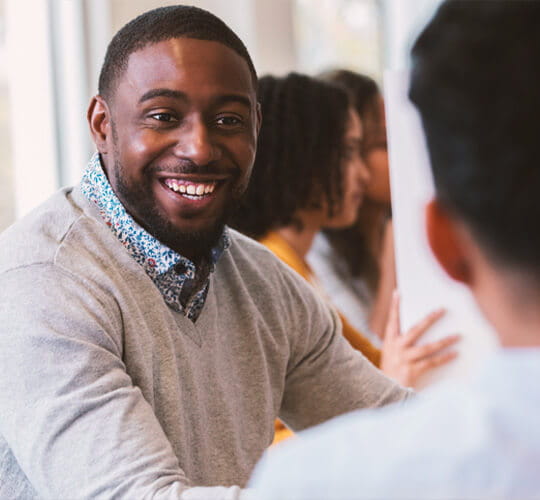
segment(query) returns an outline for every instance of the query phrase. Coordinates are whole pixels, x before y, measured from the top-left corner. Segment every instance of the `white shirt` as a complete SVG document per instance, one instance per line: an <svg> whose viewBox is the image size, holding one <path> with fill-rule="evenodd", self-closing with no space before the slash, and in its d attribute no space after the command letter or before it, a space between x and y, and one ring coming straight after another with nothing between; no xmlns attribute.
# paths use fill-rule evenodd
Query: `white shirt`
<svg viewBox="0 0 540 500"><path fill-rule="evenodd" d="M355 412L338 418L303 433L296 439L270 450L257 467L251 483L261 500L297 500L378 498L391 499L493 499L508 498L523 499L540 498L540 349L502 349L486 362L475 378L459 385L440 385L428 390L407 404L380 409Z"/></svg>
<svg viewBox="0 0 540 500"><path fill-rule="evenodd" d="M315 237L312 245L306 257L308 263L319 282L322 290L331 302L355 329L359 331L376 346L381 346L381 339L369 329L369 316L373 299L372 294L367 285L363 280L352 276L345 261L335 251L323 233L318 233Z"/></svg>

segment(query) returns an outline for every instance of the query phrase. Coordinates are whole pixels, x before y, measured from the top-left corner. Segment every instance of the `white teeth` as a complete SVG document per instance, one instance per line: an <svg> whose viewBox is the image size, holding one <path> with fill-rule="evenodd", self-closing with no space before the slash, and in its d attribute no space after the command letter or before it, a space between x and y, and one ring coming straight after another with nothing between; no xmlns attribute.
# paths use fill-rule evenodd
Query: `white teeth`
<svg viewBox="0 0 540 500"><path fill-rule="evenodd" d="M183 194L192 199L196 199L195 195L196 196L201 196L212 193L215 189L216 185L216 182L208 183L191 184L181 183L174 179L168 179L164 182L169 188L178 193Z"/></svg>

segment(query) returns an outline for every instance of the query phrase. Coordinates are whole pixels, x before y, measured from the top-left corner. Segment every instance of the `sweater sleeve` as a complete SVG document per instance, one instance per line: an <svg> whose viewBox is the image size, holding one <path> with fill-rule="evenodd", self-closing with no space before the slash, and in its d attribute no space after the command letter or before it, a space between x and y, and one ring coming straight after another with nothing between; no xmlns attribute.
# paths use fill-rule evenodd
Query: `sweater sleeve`
<svg viewBox="0 0 540 500"><path fill-rule="evenodd" d="M413 392L402 387L384 374L362 354L351 346L342 333L342 323L337 313L313 293L302 292L305 302L296 304L294 315L297 322L292 328L296 331L291 349L291 353L282 402L280 416L293 431L302 430L344 413L357 409L377 407L400 401L409 397Z"/></svg>
<svg viewBox="0 0 540 500"><path fill-rule="evenodd" d="M12 492L23 482L40 498L95 498L240 499L246 493L238 487L191 487L150 405L128 375L122 360L122 316L112 296L49 264L21 267L0 275L0 434L10 450L1 450L0 477L4 470L20 470L19 476L14 478ZM5 476L0 481L0 496L8 495L10 488Z"/></svg>

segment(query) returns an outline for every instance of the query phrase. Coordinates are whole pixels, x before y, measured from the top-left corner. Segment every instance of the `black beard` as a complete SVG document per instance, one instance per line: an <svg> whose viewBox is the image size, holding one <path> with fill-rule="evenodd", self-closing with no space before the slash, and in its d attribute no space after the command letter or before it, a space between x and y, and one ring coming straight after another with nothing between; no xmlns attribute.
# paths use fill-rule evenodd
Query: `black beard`
<svg viewBox="0 0 540 500"><path fill-rule="evenodd" d="M150 179L142 185L131 187L125 183L123 174L124 168L115 158L114 179L115 177L116 194L126 209L143 228L162 243L181 255L186 257L197 263L204 257L208 257L212 248L216 246L223 232L226 220L235 209L238 204L238 196L231 195L231 201L225 208L221 216L216 220L214 224L203 231L183 231L173 226L167 218L159 210L153 200L153 193L151 187Z"/></svg>

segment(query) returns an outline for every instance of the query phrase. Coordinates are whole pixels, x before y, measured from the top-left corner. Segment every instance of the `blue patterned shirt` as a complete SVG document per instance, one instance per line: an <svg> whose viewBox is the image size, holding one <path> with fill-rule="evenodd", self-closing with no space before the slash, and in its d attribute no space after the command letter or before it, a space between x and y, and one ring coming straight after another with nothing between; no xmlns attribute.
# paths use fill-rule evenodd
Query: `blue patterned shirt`
<svg viewBox="0 0 540 500"><path fill-rule="evenodd" d="M102 168L99 154L95 153L91 159L83 176L81 185L82 191L86 198L97 206L103 219L138 264L140 264L159 290L168 306L177 312L182 313L194 322L198 318L206 299L209 283L208 278L191 297L186 305L181 302L181 293L184 286L189 287L193 286L196 275L196 268L194 263L163 244L135 222L126 210L114 192ZM225 249L229 246L229 237L225 229L216 246L210 251L210 273L214 270L215 265Z"/></svg>

